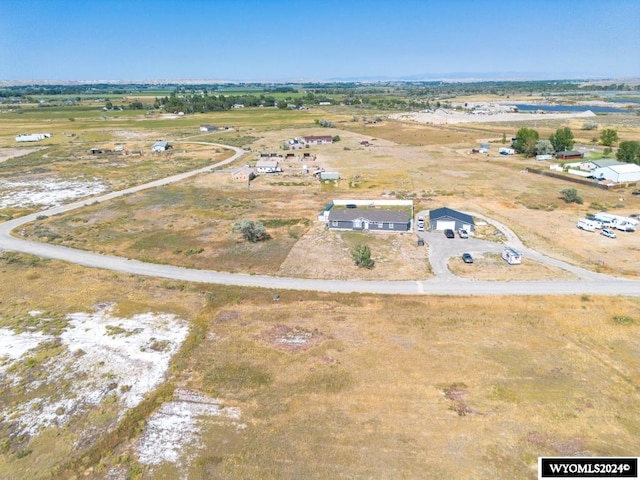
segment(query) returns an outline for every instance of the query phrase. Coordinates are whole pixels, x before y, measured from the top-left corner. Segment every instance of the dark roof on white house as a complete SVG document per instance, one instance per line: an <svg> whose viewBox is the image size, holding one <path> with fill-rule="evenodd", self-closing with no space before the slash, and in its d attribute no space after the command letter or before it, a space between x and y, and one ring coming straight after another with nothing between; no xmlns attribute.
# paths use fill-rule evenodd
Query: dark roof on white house
<svg viewBox="0 0 640 480"><path fill-rule="evenodd" d="M451 218L459 221L463 223L471 225L475 225L473 219L470 215L445 207L444 207L429 211L429 217L431 221L436 220L442 218Z"/></svg>
<svg viewBox="0 0 640 480"><path fill-rule="evenodd" d="M603 159L593 160L589 161L598 168L609 167L616 165L621 165L624 163L622 162L617 161L619 160L608 158L601 158Z"/></svg>
<svg viewBox="0 0 640 480"><path fill-rule="evenodd" d="M561 152L556 152L556 156L557 158L578 157L583 157L583 153L579 151L559 151Z"/></svg>
<svg viewBox="0 0 640 480"><path fill-rule="evenodd" d="M340 221L352 221L360 218L374 222L384 222L407 223L409 220L409 215L407 211L399 210L371 209L366 208L362 209L358 208L348 208L346 209L332 209L329 214L329 221L335 220Z"/></svg>

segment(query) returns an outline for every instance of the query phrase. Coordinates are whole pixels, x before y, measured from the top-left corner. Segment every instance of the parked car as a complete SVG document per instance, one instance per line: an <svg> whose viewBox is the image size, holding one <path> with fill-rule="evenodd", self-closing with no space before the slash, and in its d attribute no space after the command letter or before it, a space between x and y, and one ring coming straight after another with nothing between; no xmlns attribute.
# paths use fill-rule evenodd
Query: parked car
<svg viewBox="0 0 640 480"><path fill-rule="evenodd" d="M473 263L473 258L471 254L469 253L463 253L462 255L462 259L464 262L465 263Z"/></svg>
<svg viewBox="0 0 640 480"><path fill-rule="evenodd" d="M462 228L458 230L458 234L460 238L464 238L465 239L469 237L469 235L466 229L462 229Z"/></svg>
<svg viewBox="0 0 640 480"><path fill-rule="evenodd" d="M446 229L445 228L444 233L447 238L455 238L455 234L453 230L451 229Z"/></svg>
<svg viewBox="0 0 640 480"><path fill-rule="evenodd" d="M640 190L636 190L631 193L634 195L640 195Z"/></svg>
<svg viewBox="0 0 640 480"><path fill-rule="evenodd" d="M418 224L417 227L417 231L422 232L424 232L425 231L424 224Z"/></svg>
<svg viewBox="0 0 640 480"><path fill-rule="evenodd" d="M602 228L601 233L603 235L610 238L616 238L616 233L612 230L608 228Z"/></svg>

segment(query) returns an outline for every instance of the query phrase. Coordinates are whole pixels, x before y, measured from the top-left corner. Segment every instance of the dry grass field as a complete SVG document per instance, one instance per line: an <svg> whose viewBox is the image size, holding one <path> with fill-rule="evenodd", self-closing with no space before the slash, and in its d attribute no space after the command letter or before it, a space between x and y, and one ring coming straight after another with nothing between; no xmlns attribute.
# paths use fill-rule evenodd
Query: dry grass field
<svg viewBox="0 0 640 480"><path fill-rule="evenodd" d="M640 418L637 413L640 387L640 301L634 298L566 297L418 297L326 294L188 284L112 273L0 251L0 359L0 478L64 479L407 478L535 479L538 455L635 456L640 449ZM640 274L640 232L621 233L613 240L575 228L577 218L603 208L618 214L640 213L640 198L626 189L611 192L525 172L525 167L548 168L548 163L497 154L502 135L513 136L521 124L472 124L438 127L385 120L371 126L330 110L303 112L250 109L174 119L91 114L48 118L30 113L0 120L1 156L0 175L4 181L42 177L97 179L111 190L226 158L228 152L191 141L229 142L252 150L234 165L181 182L33 222L15 234L33 239L137 259L213 270L332 279L400 280L432 278L427 247L416 247L415 236L329 232L315 218L333 198L413 199L415 212L445 206L490 217L509 226L527 246L558 259L598 271L636 279ZM316 155L316 160L287 159L281 175L261 175L248 185L232 183L229 168L254 163L258 152L280 152L285 138L316 134L340 135L339 143L302 150ZM526 259L516 269L487 253L468 266L455 256L447 263L454 275L481 280L572 278L566 272ZM158 357L157 383L122 379L112 355L93 361L94 343L110 347L127 346L151 368ZM160 137L176 143L171 155L144 154L139 158L90 157L92 146L143 148ZM17 157L12 120L20 131L55 131L51 144ZM640 140L639 117L598 117L600 128L615 127L623 140ZM264 221L270 240L249 245L232 227L243 218ZM376 264L370 271L356 268L349 253L356 243L369 244ZM302 171L302 166L340 172L340 181L323 183ZM197 135L200 122L234 126L233 132ZM584 204L564 204L559 191L575 185ZM579 141L590 146L592 134L575 122L569 123ZM535 126L544 138L563 125L550 120ZM0 213L14 217L39 206L5 207ZM489 155L470 153L482 141L493 142ZM318 117L334 121L335 128L321 128L313 123ZM148 387L135 403L130 398L140 384ZM495 240L492 227L483 227L478 235ZM67 341L83 337L82 349ZM63 136L72 126L76 137Z"/></svg>
<svg viewBox="0 0 640 480"><path fill-rule="evenodd" d="M162 387L127 414L116 429L117 401L108 401L74 417L67 426L43 428L36 437L13 438L6 417L2 423L4 442L0 458L0 475L4 478L207 478L477 478L536 479L536 458L540 455L635 455L639 447L640 422L638 417L640 304L637 299L582 297L507 297L503 298L439 297L410 298L282 292L277 303L270 291L180 284L119 275L21 256L4 256L0 270L3 305L2 326L9 325L9 319L37 309L59 318L74 311L91 311L97 303L111 302L119 318L150 311L174 313L190 323L190 334L174 357ZM23 397L45 396L45 385L32 392L33 382L2 391L2 404L13 404ZM35 376L64 353L47 349L48 357L18 364Z"/></svg>
<svg viewBox="0 0 640 480"><path fill-rule="evenodd" d="M472 136L499 139L498 131L465 132L469 142L450 143L442 138L429 143L434 131L441 133L439 128L382 122L366 129L383 135L369 136L337 129L305 129L305 134L339 134L342 141L332 144L304 150L317 157L312 161L295 158L283 162L281 175L261 175L248 186L233 183L227 170L199 177L186 183L148 192L33 224L22 232L27 236L134 258L215 270L272 273L298 272L303 276L392 279L424 278L421 254L393 246L397 239L369 237L362 241L371 245L379 267L372 272L337 272L335 259L328 251L345 252L350 243L341 236L322 232L316 221L317 214L334 198L414 198L416 211L446 206L468 212L482 214L506 224L529 246L551 256L600 272L633 277L640 275L640 262L630 260L639 256L640 240L637 233L621 233L615 240L575 229L577 218L602 209L625 215L640 213L640 197L631 195L629 189L609 191L525 172L525 168L548 169L547 162L499 155L495 146L489 154L471 154ZM301 134L299 129L253 131L253 150L259 152L280 152L282 140ZM233 230L233 224L243 218L263 220L272 239L258 244L247 244ZM316 168L340 172L340 181L321 184L313 175L301 173L304 164L312 171ZM566 204L561 198L560 190L575 186L584 200L583 204ZM424 145L399 143L378 137L404 138L407 131L424 137ZM252 153L237 162L237 166L256 161ZM195 145L194 156L206 155L206 146ZM630 136L640 130L636 127L624 134ZM409 246L413 241L407 237L401 241ZM371 142L370 146L360 145L363 140Z"/></svg>

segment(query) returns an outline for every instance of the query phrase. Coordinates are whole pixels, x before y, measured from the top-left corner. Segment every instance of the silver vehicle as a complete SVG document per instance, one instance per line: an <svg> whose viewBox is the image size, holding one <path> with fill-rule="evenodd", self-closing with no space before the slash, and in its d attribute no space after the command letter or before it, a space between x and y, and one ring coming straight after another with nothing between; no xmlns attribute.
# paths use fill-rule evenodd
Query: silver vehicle
<svg viewBox="0 0 640 480"><path fill-rule="evenodd" d="M616 238L616 233L612 230L608 228L602 228L602 229L600 233L605 236L611 238Z"/></svg>

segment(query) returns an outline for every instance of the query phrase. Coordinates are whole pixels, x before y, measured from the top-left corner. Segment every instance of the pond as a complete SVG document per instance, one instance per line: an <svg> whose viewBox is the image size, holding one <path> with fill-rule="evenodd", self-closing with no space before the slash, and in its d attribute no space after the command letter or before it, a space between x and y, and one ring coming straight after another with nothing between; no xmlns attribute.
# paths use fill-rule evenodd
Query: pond
<svg viewBox="0 0 640 480"><path fill-rule="evenodd" d="M552 105L536 104L511 104L514 106L521 112L541 111L550 112L583 112L589 110L595 113L629 113L628 109L612 107L576 105L560 105L556 104Z"/></svg>

